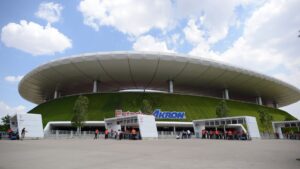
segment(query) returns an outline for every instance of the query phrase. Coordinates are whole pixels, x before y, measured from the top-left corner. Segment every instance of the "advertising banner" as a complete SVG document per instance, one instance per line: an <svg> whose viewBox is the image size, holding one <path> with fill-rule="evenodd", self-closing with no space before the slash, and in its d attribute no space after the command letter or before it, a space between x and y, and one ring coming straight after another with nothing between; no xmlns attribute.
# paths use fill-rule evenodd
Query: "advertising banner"
<svg viewBox="0 0 300 169"><path fill-rule="evenodd" d="M160 109L156 109L153 113L153 115L154 115L156 119L184 119L186 118L185 113L185 112L168 111L161 111Z"/></svg>
<svg viewBox="0 0 300 169"><path fill-rule="evenodd" d="M144 114L140 111L136 112L132 112L126 111L128 112L124 112L121 110L115 110L115 117L129 116L131 115Z"/></svg>

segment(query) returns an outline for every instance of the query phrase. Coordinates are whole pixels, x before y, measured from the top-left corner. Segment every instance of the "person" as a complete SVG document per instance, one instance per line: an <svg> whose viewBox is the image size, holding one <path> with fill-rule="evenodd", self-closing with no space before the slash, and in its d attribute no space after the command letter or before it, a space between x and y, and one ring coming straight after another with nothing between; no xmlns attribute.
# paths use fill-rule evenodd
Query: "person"
<svg viewBox="0 0 300 169"><path fill-rule="evenodd" d="M243 140L247 140L247 136L245 132L242 130L241 135L241 139Z"/></svg>
<svg viewBox="0 0 300 169"><path fill-rule="evenodd" d="M11 138L12 132L11 128L10 127L7 131L8 135L8 138Z"/></svg>
<svg viewBox="0 0 300 169"><path fill-rule="evenodd" d="M136 138L136 131L133 127L131 132L132 136L132 139L135 140Z"/></svg>
<svg viewBox="0 0 300 169"><path fill-rule="evenodd" d="M202 137L202 139L205 139L206 137L206 131L204 129L201 131Z"/></svg>
<svg viewBox="0 0 300 169"><path fill-rule="evenodd" d="M119 128L118 132L118 136L119 140L122 140L123 136L123 133Z"/></svg>
<svg viewBox="0 0 300 169"><path fill-rule="evenodd" d="M187 138L190 139L191 138L191 134L190 130L187 130Z"/></svg>
<svg viewBox="0 0 300 169"><path fill-rule="evenodd" d="M98 139L98 135L99 131L97 128L95 131L95 134L94 139Z"/></svg>
<svg viewBox="0 0 300 169"><path fill-rule="evenodd" d="M181 134L181 138L184 139L185 139L186 135L186 132L183 130Z"/></svg>
<svg viewBox="0 0 300 169"><path fill-rule="evenodd" d="M230 129L228 132L228 138L226 139L231 139L229 140L233 139L232 135L232 131Z"/></svg>
<svg viewBox="0 0 300 169"><path fill-rule="evenodd" d="M238 139L239 132L237 130L233 130L233 138L234 140L238 140L239 138Z"/></svg>
<svg viewBox="0 0 300 169"><path fill-rule="evenodd" d="M220 139L224 139L224 132L223 131L219 131L219 137Z"/></svg>
<svg viewBox="0 0 300 169"><path fill-rule="evenodd" d="M105 139L109 138L108 137L109 132L107 128L105 131Z"/></svg>
<svg viewBox="0 0 300 169"><path fill-rule="evenodd" d="M21 132L21 139L22 141L25 137L25 133L27 132L24 127Z"/></svg>
<svg viewBox="0 0 300 169"><path fill-rule="evenodd" d="M220 134L218 130L215 131L216 139L220 139L219 134Z"/></svg>
<svg viewBox="0 0 300 169"><path fill-rule="evenodd" d="M109 134L111 135L108 137L113 138L114 136L114 130L112 128Z"/></svg>
<svg viewBox="0 0 300 169"><path fill-rule="evenodd" d="M120 132L116 131L114 133L114 139L117 140L118 138L119 133Z"/></svg>
<svg viewBox="0 0 300 169"><path fill-rule="evenodd" d="M209 138L212 139L213 139L214 132L215 131L211 130L209 132Z"/></svg>
<svg viewBox="0 0 300 169"><path fill-rule="evenodd" d="M278 139L279 139L279 133L277 132L275 132L275 138Z"/></svg>

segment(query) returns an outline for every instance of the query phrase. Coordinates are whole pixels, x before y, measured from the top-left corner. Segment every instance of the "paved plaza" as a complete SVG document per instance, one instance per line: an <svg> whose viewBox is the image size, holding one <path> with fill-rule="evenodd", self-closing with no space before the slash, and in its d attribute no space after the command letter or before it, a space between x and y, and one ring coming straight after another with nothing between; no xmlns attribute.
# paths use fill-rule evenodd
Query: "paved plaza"
<svg viewBox="0 0 300 169"><path fill-rule="evenodd" d="M209 168L232 169L300 169L300 161L296 160L300 158L300 141L284 140L265 140L243 141L213 140L200 140L198 139L184 140L162 139L158 140L140 140L136 141L126 140L119 141L115 140L62 139L60 140L32 140L18 141L0 140L0 169L100 169L178 169L194 169Z"/></svg>

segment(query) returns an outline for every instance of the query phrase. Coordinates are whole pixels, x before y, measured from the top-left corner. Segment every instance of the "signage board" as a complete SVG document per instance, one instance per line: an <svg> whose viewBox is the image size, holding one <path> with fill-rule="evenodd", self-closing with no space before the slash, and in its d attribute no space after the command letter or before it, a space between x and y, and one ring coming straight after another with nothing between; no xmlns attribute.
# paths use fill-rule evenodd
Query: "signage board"
<svg viewBox="0 0 300 169"><path fill-rule="evenodd" d="M115 110L115 117L119 117L128 116L132 115L143 114L141 111L136 112L132 112L126 111L128 112L124 112L121 110Z"/></svg>
<svg viewBox="0 0 300 169"><path fill-rule="evenodd" d="M154 115L156 119L184 119L186 118L185 113L185 112L168 111L161 111L160 109L156 109L155 111L154 109L153 115Z"/></svg>

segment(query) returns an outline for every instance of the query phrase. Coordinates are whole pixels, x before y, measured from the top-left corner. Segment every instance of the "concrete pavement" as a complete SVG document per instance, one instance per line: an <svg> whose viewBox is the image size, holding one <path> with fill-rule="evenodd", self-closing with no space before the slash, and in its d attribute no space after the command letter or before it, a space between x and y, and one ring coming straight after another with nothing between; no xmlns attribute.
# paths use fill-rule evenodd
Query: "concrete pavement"
<svg viewBox="0 0 300 169"><path fill-rule="evenodd" d="M210 168L231 169L300 169L300 162L295 159L300 158L300 141L284 140L264 140L242 141L214 140L201 140L197 139L183 140L168 139L135 141L127 140L118 141L112 140L63 139L61 140L32 140L18 141L0 140L0 169L81 169L85 168L94 169L116 169L120 168L125 169L190 169Z"/></svg>

